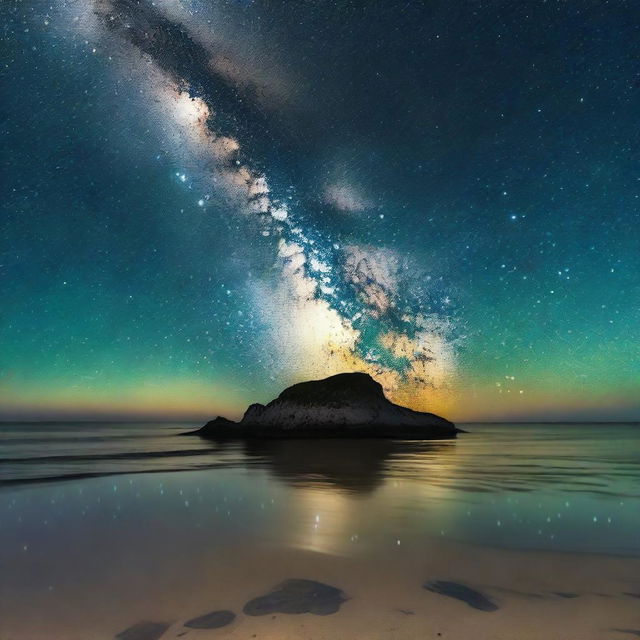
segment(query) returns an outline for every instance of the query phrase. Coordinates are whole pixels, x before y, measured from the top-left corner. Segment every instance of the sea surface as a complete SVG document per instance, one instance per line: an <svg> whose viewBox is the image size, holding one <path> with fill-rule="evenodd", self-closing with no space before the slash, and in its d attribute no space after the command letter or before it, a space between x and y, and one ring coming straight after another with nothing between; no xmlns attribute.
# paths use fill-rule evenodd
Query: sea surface
<svg viewBox="0 0 640 640"><path fill-rule="evenodd" d="M139 620L159 620L168 627L161 638L192 637L324 638L329 637L459 637L473 630L474 638L625 638L640 630L640 425L625 424L469 424L456 441L421 442L364 440L240 442L214 443L181 434L198 426L185 423L7 423L0 425L0 639L15 640L111 638ZM245 602L290 577L318 580L344 590L348 597L334 615L276 615L263 618L241 614ZM497 605L492 615L458 599L422 588L429 580L454 582L477 590ZM238 615L225 630L188 630L183 619L215 608L232 610ZM528 621L542 618L555 626L536 630Z"/></svg>

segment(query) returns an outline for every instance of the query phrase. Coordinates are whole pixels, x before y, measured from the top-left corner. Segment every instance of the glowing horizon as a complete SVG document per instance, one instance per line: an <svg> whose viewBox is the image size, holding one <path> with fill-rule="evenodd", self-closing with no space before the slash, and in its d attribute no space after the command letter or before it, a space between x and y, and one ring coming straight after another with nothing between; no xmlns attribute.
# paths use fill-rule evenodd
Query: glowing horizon
<svg viewBox="0 0 640 640"><path fill-rule="evenodd" d="M374 7L367 25L385 35L390 19L409 39L371 52L369 36L346 38L327 15L300 8L276 20L261 3L210 3L193 11L192 2L100 0L72 4L61 0L21 16L17 9L6 18L17 23L8 73L26 89L5 96L8 119L5 210L0 260L3 312L0 322L0 418L46 416L238 417L251 402L267 402L290 384L346 371L366 371L381 383L391 401L458 421L554 419L640 420L640 257L635 230L640 216L636 161L629 152L637 117L627 91L631 65L610 78L606 70L620 65L611 52L601 52L569 79L553 61L564 55L566 38L516 29L519 37L500 39L508 55L494 53L494 39L476 36L486 58L463 45L477 18L464 15L448 42L433 42L403 16L382 16ZM341 45L331 54L308 51L313 33L328 27ZM549 37L548 58L535 43ZM535 50L522 57L522 38ZM427 32L434 16L422 16ZM568 136L567 120L577 124Z"/></svg>

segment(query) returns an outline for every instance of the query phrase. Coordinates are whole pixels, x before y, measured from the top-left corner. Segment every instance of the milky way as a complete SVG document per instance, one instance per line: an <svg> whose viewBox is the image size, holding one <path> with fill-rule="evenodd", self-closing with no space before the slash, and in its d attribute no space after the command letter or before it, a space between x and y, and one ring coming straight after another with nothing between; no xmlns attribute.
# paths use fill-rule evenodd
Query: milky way
<svg viewBox="0 0 640 640"><path fill-rule="evenodd" d="M296 201L295 186L285 189L270 180L267 157L278 143L278 132L256 102L256 87L243 87L214 67L215 49L198 42L183 24L166 16L154 5L133 0L103 0L94 6L102 28L134 46L130 56L140 51L154 67L154 90L167 117L174 116L194 145L193 152L201 158L202 182L235 198L237 209L256 218L256 231L264 238L277 238L277 256L283 279L277 291L256 290L256 304L272 327L272 340L280 346L279 357L294 377L319 376L353 369L370 371L392 392L401 390L416 397L425 389L443 388L454 371L454 324L446 315L451 301L441 291L421 289L419 296L411 295L415 288L406 274L407 262L390 250L335 242L326 230L305 220Z"/></svg>
<svg viewBox="0 0 640 640"><path fill-rule="evenodd" d="M3 58L1 119L3 211L0 239L0 398L3 417L238 415L250 401L267 401L294 381L353 369L372 373L395 401L455 419L635 419L639 414L640 241L638 45L632 3L494 2L490 3L243 0L35 0L0 3L6 54Z"/></svg>

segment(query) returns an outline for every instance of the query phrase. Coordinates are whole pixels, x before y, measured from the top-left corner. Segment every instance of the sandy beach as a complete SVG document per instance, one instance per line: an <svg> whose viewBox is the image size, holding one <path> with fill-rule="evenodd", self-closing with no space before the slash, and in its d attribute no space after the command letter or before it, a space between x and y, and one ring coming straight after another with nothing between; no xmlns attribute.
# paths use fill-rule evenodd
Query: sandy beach
<svg viewBox="0 0 640 640"><path fill-rule="evenodd" d="M109 638L143 620L171 624L162 637L225 638L279 640L291 638L310 640L372 638L439 638L489 640L574 640L633 637L632 630L639 630L640 560L602 556L495 550L429 540L417 546L408 545L371 558L369 554L349 557L273 547L259 548L236 547L184 562L185 555L178 550L179 564L169 557L165 566L150 567L146 573L120 571L117 579L110 575L81 590L73 579L29 602L3 598L0 614L3 640L96 640ZM265 594L284 580L303 577L341 588L347 599L335 614L324 616L307 613L292 615L280 613L256 617L242 614L242 608L250 599ZM422 584L435 580L456 581L486 595L499 608L490 612L478 610L457 599L427 591ZM232 610L238 617L226 627L207 630L185 629L186 620L220 609Z"/></svg>
<svg viewBox="0 0 640 640"><path fill-rule="evenodd" d="M180 428L110 427L124 438L109 438L106 426L98 427L95 440L86 426L86 443L61 431L60 455L30 459L32 446L16 427L12 475L0 490L0 639L4 640L164 640L174 638L207 638L331 640L389 639L516 640L622 640L640 632L640 556L638 552L637 437L634 427L611 427L614 439L595 427L487 427L447 444L326 442L194 447L177 434ZM64 480L86 469L117 475ZM294 585L292 593L279 585L292 580ZM56 475L59 481L35 481Z"/></svg>

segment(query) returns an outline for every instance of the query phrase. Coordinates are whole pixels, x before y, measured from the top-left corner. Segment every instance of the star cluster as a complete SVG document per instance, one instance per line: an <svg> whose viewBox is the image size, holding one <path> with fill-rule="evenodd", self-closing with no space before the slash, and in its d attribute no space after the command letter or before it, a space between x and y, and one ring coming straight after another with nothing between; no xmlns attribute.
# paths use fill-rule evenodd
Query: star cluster
<svg viewBox="0 0 640 640"><path fill-rule="evenodd" d="M456 419L545 418L635 419L638 415L640 297L638 135L637 33L628 3L429 3L246 3L187 0L58 0L54 2L9 2L1 10L8 52L3 69L3 218L0 275L5 304L1 322L0 396L9 416L70 415L207 415L211 412L237 413L248 401L267 399L291 381L349 370L370 371L397 402L444 412Z"/></svg>

